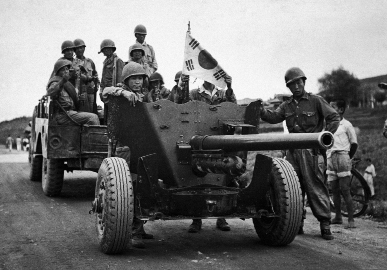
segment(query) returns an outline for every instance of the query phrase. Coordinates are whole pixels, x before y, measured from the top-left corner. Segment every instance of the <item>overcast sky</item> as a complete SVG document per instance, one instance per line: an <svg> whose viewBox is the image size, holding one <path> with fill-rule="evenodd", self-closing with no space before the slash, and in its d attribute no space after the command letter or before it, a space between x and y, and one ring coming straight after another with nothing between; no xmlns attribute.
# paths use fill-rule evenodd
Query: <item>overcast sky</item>
<svg viewBox="0 0 387 270"><path fill-rule="evenodd" d="M284 82L284 74L289 67L299 66L307 76L306 91L318 93L317 79L341 66L360 79L387 74L387 1L364 1L344 0L317 1L253 0L185 1L169 0L125 1L39 0L1 0L0 5L1 14L0 57L1 61L0 74L1 92L0 122L22 116L30 116L38 100L45 92L45 87L55 62L61 56L61 45L64 40L80 38L87 44L85 55L94 61L101 76L103 57L99 52L101 40L108 38L115 42L118 56L126 62L128 58L128 49L135 41L133 31L136 24L144 24L149 32L145 40L154 47L159 68L168 89L173 87L175 73L181 69L183 64L184 46L187 23L191 21L191 33L233 78L233 86L237 99L250 98L268 99L279 93L290 93Z"/></svg>

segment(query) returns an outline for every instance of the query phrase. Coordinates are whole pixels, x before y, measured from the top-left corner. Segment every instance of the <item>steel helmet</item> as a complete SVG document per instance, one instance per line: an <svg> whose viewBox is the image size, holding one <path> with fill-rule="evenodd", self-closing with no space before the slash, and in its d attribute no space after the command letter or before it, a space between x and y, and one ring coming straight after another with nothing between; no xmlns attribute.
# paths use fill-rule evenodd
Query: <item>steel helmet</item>
<svg viewBox="0 0 387 270"><path fill-rule="evenodd" d="M74 44L71 40L67 40L63 42L61 46L61 48L62 54L64 51L64 50L68 49L72 49L74 48Z"/></svg>
<svg viewBox="0 0 387 270"><path fill-rule="evenodd" d="M161 81L161 85L165 84L164 83L162 75L157 72L156 72L152 74L151 73L149 80L150 82L159 80Z"/></svg>
<svg viewBox="0 0 387 270"><path fill-rule="evenodd" d="M111 48L115 49L113 51L117 50L116 49L115 44L112 40L108 39L106 39L102 41L100 47L100 52L98 52L98 54L101 53L104 48Z"/></svg>
<svg viewBox="0 0 387 270"><path fill-rule="evenodd" d="M180 71L176 73L175 77L175 81L179 81L182 74L182 71Z"/></svg>
<svg viewBox="0 0 387 270"><path fill-rule="evenodd" d="M304 73L300 68L296 67L291 67L293 68L288 69L286 73L285 74L285 79L286 85L287 85L300 78L303 78L305 80L307 79Z"/></svg>
<svg viewBox="0 0 387 270"><path fill-rule="evenodd" d="M140 24L136 26L134 30L134 34L142 34L147 35L147 31L145 26Z"/></svg>
<svg viewBox="0 0 387 270"><path fill-rule="evenodd" d="M125 80L132 76L139 75L143 75L145 80L146 76L147 77L146 73L143 67L139 64L135 62L129 62L128 64L124 66L122 73L121 80L122 83L125 83Z"/></svg>
<svg viewBox="0 0 387 270"><path fill-rule="evenodd" d="M74 43L74 48L80 47L82 46L86 47L85 42L81 39L75 39L73 43Z"/></svg>
<svg viewBox="0 0 387 270"><path fill-rule="evenodd" d="M72 62L66 59L61 59L57 60L54 66L54 74L56 75L58 71L62 68L66 66L71 66L72 64Z"/></svg>
<svg viewBox="0 0 387 270"><path fill-rule="evenodd" d="M141 44L137 43L133 45L130 47L130 53L129 53L132 58L132 52L135 50L141 50L143 55L144 56L145 56L145 52Z"/></svg>

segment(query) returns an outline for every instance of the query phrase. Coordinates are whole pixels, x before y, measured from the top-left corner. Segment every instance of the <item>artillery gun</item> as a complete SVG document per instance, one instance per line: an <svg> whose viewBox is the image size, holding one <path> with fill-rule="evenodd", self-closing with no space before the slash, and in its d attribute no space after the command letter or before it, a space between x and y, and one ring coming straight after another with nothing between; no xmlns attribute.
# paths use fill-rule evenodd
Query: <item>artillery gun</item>
<svg viewBox="0 0 387 270"><path fill-rule="evenodd" d="M258 134L260 103L255 101L246 107L227 102L214 106L198 101L193 101L183 104L176 104L166 100L161 100L151 103L137 103L135 107L129 106L127 100L120 97L111 97L109 101L108 128L109 145L108 158L104 159L99 170L92 210L96 215L96 223L100 248L106 254L120 253L126 248L131 235L131 229L134 215L141 220L212 219L222 217L227 218L252 219L256 231L263 244L275 246L287 245L293 241L301 224L303 207L300 184L293 168L285 159L276 158L260 153L256 155L252 176L248 184L239 180L246 170L246 151L276 150L302 148L330 148L333 144L333 135L328 132L305 134Z"/></svg>

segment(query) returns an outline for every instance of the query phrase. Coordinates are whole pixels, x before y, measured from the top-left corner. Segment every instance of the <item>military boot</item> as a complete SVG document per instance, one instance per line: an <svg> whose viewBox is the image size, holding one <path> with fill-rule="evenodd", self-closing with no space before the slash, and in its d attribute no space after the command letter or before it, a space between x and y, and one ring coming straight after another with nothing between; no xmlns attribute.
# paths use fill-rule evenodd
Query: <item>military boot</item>
<svg viewBox="0 0 387 270"><path fill-rule="evenodd" d="M230 227L224 218L218 218L216 223L216 227L221 230L224 231L230 231L231 229Z"/></svg>
<svg viewBox="0 0 387 270"><path fill-rule="evenodd" d="M202 220L200 219L193 219L193 221L191 225L189 227L188 232L192 233L196 233L200 231L201 229L202 224Z"/></svg>

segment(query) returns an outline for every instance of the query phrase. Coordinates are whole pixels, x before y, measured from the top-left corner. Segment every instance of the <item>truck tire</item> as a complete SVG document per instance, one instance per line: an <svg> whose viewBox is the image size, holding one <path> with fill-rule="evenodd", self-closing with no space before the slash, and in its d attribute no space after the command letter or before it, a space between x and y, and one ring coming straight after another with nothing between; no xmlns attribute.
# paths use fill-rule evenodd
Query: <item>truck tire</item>
<svg viewBox="0 0 387 270"><path fill-rule="evenodd" d="M63 186L64 170L64 164L62 160L58 159L49 159L43 158L42 171L42 187L43 191L46 196L57 196L59 195L61 191Z"/></svg>
<svg viewBox="0 0 387 270"><path fill-rule="evenodd" d="M43 157L41 156L36 156L34 157L30 152L29 154L30 171L30 175L29 177L30 181L37 182L41 181L42 179L42 163Z"/></svg>
<svg viewBox="0 0 387 270"><path fill-rule="evenodd" d="M266 210L270 213L274 210L277 217L269 217L263 216L260 218L253 218L254 227L259 237L264 244L272 246L282 246L290 244L294 239L298 232L302 219L302 213L303 209L302 202L302 194L299 181L295 171L290 163L283 159L273 158L273 163L270 178L270 187L266 197L267 199L267 206Z"/></svg>
<svg viewBox="0 0 387 270"><path fill-rule="evenodd" d="M134 196L131 176L128 165L124 159L116 157L105 158L99 169L95 193L96 211L96 227L98 236L99 246L103 253L108 254L113 254L122 253L127 246L130 239L134 214Z"/></svg>

